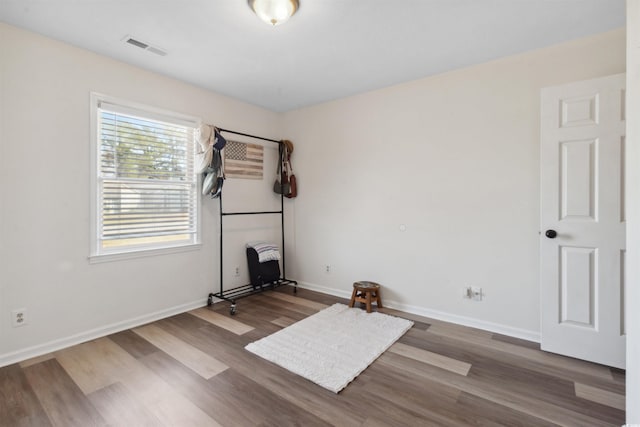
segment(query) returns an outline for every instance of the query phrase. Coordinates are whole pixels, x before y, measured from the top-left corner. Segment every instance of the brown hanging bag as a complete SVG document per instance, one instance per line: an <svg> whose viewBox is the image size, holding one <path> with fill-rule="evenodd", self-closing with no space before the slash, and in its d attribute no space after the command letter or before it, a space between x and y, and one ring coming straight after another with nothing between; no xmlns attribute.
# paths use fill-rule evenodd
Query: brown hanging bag
<svg viewBox="0 0 640 427"><path fill-rule="evenodd" d="M286 195L290 193L290 183L287 175L285 163L286 155L286 146L283 144L281 144L279 150L279 156L275 182L274 181L273 191L278 194Z"/></svg>
<svg viewBox="0 0 640 427"><path fill-rule="evenodd" d="M289 191L284 194L286 198L295 198L297 195L297 181L293 171L290 158L292 153L294 149L292 141L287 140L282 141L284 148L284 166L288 178L289 186Z"/></svg>
<svg viewBox="0 0 640 427"><path fill-rule="evenodd" d="M297 195L297 186L296 177L293 171L290 161L290 154L289 152L288 156L286 164L287 164L288 177L289 181L289 193L284 195L286 196L284 197L291 198L295 198Z"/></svg>

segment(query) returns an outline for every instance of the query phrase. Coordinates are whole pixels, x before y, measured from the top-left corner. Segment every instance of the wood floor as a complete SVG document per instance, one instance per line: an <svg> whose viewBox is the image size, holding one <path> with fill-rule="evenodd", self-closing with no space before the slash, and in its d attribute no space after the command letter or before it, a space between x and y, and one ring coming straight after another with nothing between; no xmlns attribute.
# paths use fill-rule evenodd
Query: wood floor
<svg viewBox="0 0 640 427"><path fill-rule="evenodd" d="M221 303L105 337L18 364L0 368L0 425L5 426L274 426L455 426L470 425L493 426L599 426L624 424L624 371L541 352L538 344L386 309L380 311L412 319L416 325L338 395L326 390L244 350L245 345L315 313L330 304L348 301L302 289L294 297L289 287L239 300L237 315L230 317L228 303Z"/></svg>

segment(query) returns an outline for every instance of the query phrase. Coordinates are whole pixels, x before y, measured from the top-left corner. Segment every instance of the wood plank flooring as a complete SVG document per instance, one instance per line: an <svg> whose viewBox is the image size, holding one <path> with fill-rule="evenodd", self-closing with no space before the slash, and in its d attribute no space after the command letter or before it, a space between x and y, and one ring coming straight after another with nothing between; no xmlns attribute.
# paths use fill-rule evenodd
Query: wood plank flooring
<svg viewBox="0 0 640 427"><path fill-rule="evenodd" d="M338 395L326 390L244 350L245 345L277 331L336 302L349 301L302 289L294 296L288 287L238 300L237 314L231 318L227 302L188 312L0 369L0 426L377 426L559 426L618 426L624 423L625 371L539 351L535 343L413 315L386 308L379 311L413 320L416 325Z"/></svg>

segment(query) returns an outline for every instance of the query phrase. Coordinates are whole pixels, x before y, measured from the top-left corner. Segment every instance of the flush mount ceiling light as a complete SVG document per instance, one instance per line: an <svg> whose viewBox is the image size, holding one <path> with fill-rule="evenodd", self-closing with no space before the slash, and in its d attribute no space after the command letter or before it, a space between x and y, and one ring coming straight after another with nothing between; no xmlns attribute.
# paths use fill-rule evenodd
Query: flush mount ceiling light
<svg viewBox="0 0 640 427"><path fill-rule="evenodd" d="M275 26L286 22L297 10L299 6L299 0L248 0L248 4L260 19L269 24Z"/></svg>

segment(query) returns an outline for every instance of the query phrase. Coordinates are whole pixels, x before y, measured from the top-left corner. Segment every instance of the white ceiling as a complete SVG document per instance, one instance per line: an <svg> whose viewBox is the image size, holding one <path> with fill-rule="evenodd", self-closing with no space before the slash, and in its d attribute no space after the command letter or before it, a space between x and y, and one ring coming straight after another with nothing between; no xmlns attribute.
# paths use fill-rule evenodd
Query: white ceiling
<svg viewBox="0 0 640 427"><path fill-rule="evenodd" d="M277 27L269 27L257 18L244 0L0 0L0 20L60 40L275 111L285 111L428 76L477 63L621 27L625 24L625 0L300 0L300 10L289 22ZM122 42L126 34L169 52L163 57Z"/></svg>

